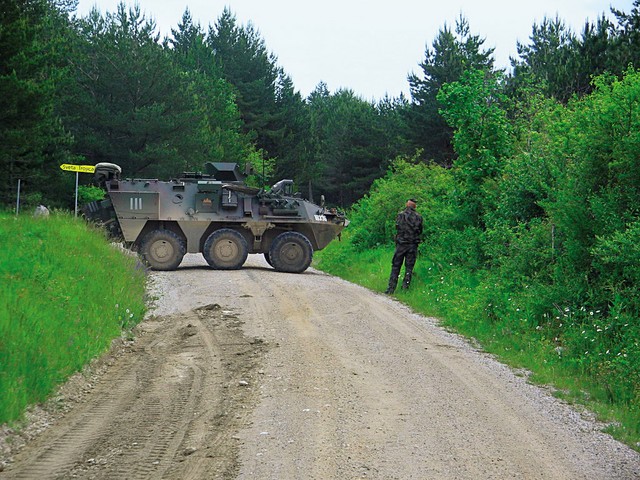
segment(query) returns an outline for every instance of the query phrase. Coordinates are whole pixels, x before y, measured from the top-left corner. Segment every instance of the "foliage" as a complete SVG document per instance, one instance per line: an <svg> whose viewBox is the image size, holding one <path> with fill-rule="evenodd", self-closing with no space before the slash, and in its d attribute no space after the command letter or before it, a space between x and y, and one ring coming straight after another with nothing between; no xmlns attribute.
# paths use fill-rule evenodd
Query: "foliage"
<svg viewBox="0 0 640 480"><path fill-rule="evenodd" d="M640 0L634 0L632 4L633 6L629 13L612 8L611 10L617 20L618 24L615 28L615 30L608 53L611 55L613 64L618 66L619 69L626 69L630 64L638 68L640 65ZM613 70L614 73L619 73L619 70Z"/></svg>
<svg viewBox="0 0 640 480"><path fill-rule="evenodd" d="M617 25L602 15L593 24L586 20L582 32L578 35L569 29L560 18L544 18L540 24L534 24L528 44L517 43L518 59L511 59L514 69L510 82L513 96L524 95L519 90L533 84L539 91L564 103L570 100L574 95L581 96L593 92L592 78L607 72L621 76L629 65L640 66L640 28L639 0L634 0L631 12L627 13L615 9L611 10L617 21Z"/></svg>
<svg viewBox="0 0 640 480"><path fill-rule="evenodd" d="M57 12L44 0L8 0L3 3L0 12L0 121L0 164L3 168L3 174L0 180L0 204L14 203L17 181L21 180L22 192L49 204L61 205L62 199L56 197L62 189L64 178L57 165L71 161L68 148L71 140L54 113L56 88L65 72L57 68L60 59L56 47L65 32Z"/></svg>
<svg viewBox="0 0 640 480"><path fill-rule="evenodd" d="M450 165L454 156L451 142L453 133L452 129L439 114L440 104L437 98L438 93L443 85L457 81L464 72L471 69L489 71L493 69L493 48L483 50L484 39L477 35L471 35L468 20L461 15L453 31L446 25L440 30L432 45L432 49L427 48L425 52L425 60L420 64L422 75L412 74L408 77L412 99L411 105L406 111L408 130L407 134L414 148L421 151L425 157L443 165Z"/></svg>
<svg viewBox="0 0 640 480"><path fill-rule="evenodd" d="M481 226L484 214L492 210L496 190L494 185L500 171L502 160L509 155L511 137L505 109L506 97L502 91L501 74L491 75L483 70L469 70L462 74L459 81L450 83L442 87L437 98L443 106L441 113L454 130L453 144L458 155L455 164L455 176L462 185L463 196L459 196L458 203L470 226Z"/></svg>
<svg viewBox="0 0 640 480"><path fill-rule="evenodd" d="M200 170L204 161L223 162L233 162L243 165L247 162L247 157L256 155L255 149L247 136L242 133L243 125L236 102L236 94L232 85L225 80L215 58L214 52L207 46L206 36L200 25L194 23L187 9L177 29L173 30L170 41L172 58L183 72L182 78L185 83L188 98L192 99L195 116L198 120L198 129L194 134L198 139L198 157L192 161L194 170Z"/></svg>
<svg viewBox="0 0 640 480"><path fill-rule="evenodd" d="M91 202L101 200L105 198L105 191L101 188L95 186L87 185L79 185L78 190L78 201L80 205L84 205Z"/></svg>
<svg viewBox="0 0 640 480"><path fill-rule="evenodd" d="M375 181L369 193L355 204L349 216L353 223L362 227L352 232L351 241L358 251L392 243L395 232L395 218L398 212L403 209L407 198L416 198L418 207L417 211L423 215L425 241L433 245L435 239L444 233L451 218L455 218L455 208L449 197L455 188L453 178L447 171L435 166L428 166L419 162L417 158L405 159L399 157L393 163L384 177Z"/></svg>
<svg viewBox="0 0 640 480"><path fill-rule="evenodd" d="M308 103L310 126L309 159L313 166L311 177L316 185L332 204L336 204L344 207L353 203L368 191L373 181L383 175L387 160L395 153L393 140L385 130L385 122L381 112L375 105L356 96L351 90L341 90L331 96L324 85L319 85L309 98Z"/></svg>
<svg viewBox="0 0 640 480"><path fill-rule="evenodd" d="M72 374L80 370L91 359L108 349L112 339L141 320L145 310L144 299L144 271L138 268L134 257L126 256L106 242L101 232L87 229L86 224L67 215L53 214L48 217L0 216L0 276L3 286L0 300L0 423L17 419L26 405L45 400L54 388Z"/></svg>
<svg viewBox="0 0 640 480"><path fill-rule="evenodd" d="M182 74L167 50L159 44L155 24L144 17L138 7L128 9L121 3L116 13L107 13L104 18L94 9L87 18L79 20L72 69L74 81L70 86L73 95L67 96L60 115L77 140L76 151L84 156L89 163L108 162L119 164L130 176L166 176L177 172L191 169L204 163L206 151L200 145L198 112L192 104L195 92L189 92L189 77Z"/></svg>
<svg viewBox="0 0 640 480"><path fill-rule="evenodd" d="M273 177L273 173L275 169L275 163L274 159L265 158L262 152L254 152L247 160L251 167L250 173L245 181L249 185L262 188L266 187L268 179Z"/></svg>
<svg viewBox="0 0 640 480"><path fill-rule="evenodd" d="M214 26L210 26L206 42L209 49L213 52L216 64L220 69L225 79L234 87L237 103L243 123L244 132L254 139L258 149L264 151L267 156L275 157L279 154L277 146L281 141L284 130L284 114L277 104L279 83L284 81L284 72L276 65L276 57L268 51L263 39L251 24L244 26L238 25L235 17L227 7L226 7Z"/></svg>
<svg viewBox="0 0 640 480"><path fill-rule="evenodd" d="M579 53L578 40L575 35L562 20L557 17L554 19L544 18L540 25L534 24L530 40L530 44L526 45L518 43L518 53L521 60L513 63L517 77L533 76L536 82L540 83L546 94L562 101L567 101L574 93L588 91L590 83L588 73L580 71L580 66L581 57ZM595 30L606 35L607 27L606 19ZM592 35L592 30L588 26L585 35Z"/></svg>

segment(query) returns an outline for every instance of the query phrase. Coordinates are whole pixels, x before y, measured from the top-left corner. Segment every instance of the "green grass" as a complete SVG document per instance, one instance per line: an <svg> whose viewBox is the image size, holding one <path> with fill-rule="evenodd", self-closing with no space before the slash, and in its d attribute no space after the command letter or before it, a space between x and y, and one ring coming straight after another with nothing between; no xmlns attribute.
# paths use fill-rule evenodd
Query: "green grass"
<svg viewBox="0 0 640 480"><path fill-rule="evenodd" d="M90 360L108 349L112 340L137 323L144 315L145 276L143 270L136 268L136 258L125 255L110 245L101 231L88 227L84 221L62 213L56 213L46 218L0 214L0 340L0 424L20 418L27 405L43 401L62 382L72 374L82 369Z"/></svg>
<svg viewBox="0 0 640 480"><path fill-rule="evenodd" d="M486 351L497 356L501 361L515 368L524 368L531 372L530 381L551 386L557 396L571 403L585 406L597 415L600 420L609 424L606 431L635 449L640 451L640 406L638 400L637 346L639 342L637 331L631 329L632 320L599 318L597 313L584 309L550 307L547 313L539 314L545 293L534 286L518 289L505 280L493 278L490 272L475 273L452 264L444 264L423 256L418 258L411 287L408 292L397 290L395 297L419 313L439 318L443 326L475 340ZM345 230L342 242L334 242L313 258L315 267L378 292L383 292L387 284L393 252L391 245L357 252L349 242L350 234Z"/></svg>

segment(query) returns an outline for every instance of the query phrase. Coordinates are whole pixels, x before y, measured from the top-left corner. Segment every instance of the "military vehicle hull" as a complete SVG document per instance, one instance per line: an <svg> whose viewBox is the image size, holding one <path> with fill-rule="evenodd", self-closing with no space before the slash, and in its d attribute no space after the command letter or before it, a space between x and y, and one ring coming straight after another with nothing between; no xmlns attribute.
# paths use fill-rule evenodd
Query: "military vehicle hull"
<svg viewBox="0 0 640 480"><path fill-rule="evenodd" d="M217 269L239 269L250 253L261 253L276 270L297 273L303 272L311 263L313 252L324 248L339 235L348 222L343 214L305 200L291 192L293 182L286 180L279 182L268 191L247 186L237 179L230 181L217 180L214 175L186 174L177 180L163 181L155 179L119 179L119 169L97 165L96 172L102 172L99 183L106 189L107 199L89 204L84 210L87 217L102 222L112 235L121 238L127 246L138 251L151 268L159 270L172 270L178 267L185 253L202 253L209 265Z"/></svg>

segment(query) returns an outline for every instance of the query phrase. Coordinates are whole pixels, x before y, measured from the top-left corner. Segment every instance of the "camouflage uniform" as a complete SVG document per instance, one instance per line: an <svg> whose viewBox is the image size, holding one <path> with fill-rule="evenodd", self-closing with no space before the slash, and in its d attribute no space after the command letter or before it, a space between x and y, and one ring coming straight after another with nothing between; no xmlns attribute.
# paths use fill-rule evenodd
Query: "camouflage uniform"
<svg viewBox="0 0 640 480"><path fill-rule="evenodd" d="M395 291L403 262L405 265L405 274L402 286L403 289L408 289L410 285L413 270L417 256L418 246L420 242L423 229L423 220L419 213L416 211L414 206L407 205L405 209L399 213L396 219L396 226L397 234L395 239L396 243L396 247L392 262L392 267L387 290L384 292L389 294Z"/></svg>

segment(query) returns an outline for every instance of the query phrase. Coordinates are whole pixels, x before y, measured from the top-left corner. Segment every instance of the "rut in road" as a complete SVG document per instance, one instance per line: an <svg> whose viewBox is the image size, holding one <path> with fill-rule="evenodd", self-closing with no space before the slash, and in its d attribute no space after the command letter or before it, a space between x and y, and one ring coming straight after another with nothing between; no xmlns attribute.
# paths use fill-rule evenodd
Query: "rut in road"
<svg viewBox="0 0 640 480"><path fill-rule="evenodd" d="M152 272L152 297L158 298L154 313L162 316L144 321L133 347L114 362L91 392L58 423L18 454L0 478L177 479L341 480L346 479L460 479L628 480L640 478L640 455L599 431L600 426L455 335L440 328L436 320L417 315L393 299L310 269L299 275L275 272L260 256L251 256L242 269L231 271L210 270L200 256L187 256L183 266L175 272Z"/></svg>
<svg viewBox="0 0 640 480"><path fill-rule="evenodd" d="M69 478L113 479L117 478L138 479L163 478L169 479L234 478L238 469L237 459L238 449L234 434L246 424L255 396L256 372L266 347L259 339L249 339L244 337L238 317L216 305L209 305L183 314L147 320L141 327L138 339L129 351L119 356L85 400L19 455L15 464L0 474L0 478L30 479Z"/></svg>
<svg viewBox="0 0 640 480"><path fill-rule="evenodd" d="M228 282L229 289L219 288L218 295L245 293L233 303L251 314L245 324L246 331L280 346L266 354L260 401L255 411L253 424L242 432L240 479L342 479L346 478L415 479L539 478L544 479L640 478L640 456L599 432L596 426L487 355L471 347L467 341L438 327L436 321L417 315L394 300L313 270L297 277L258 268L248 268Z"/></svg>

